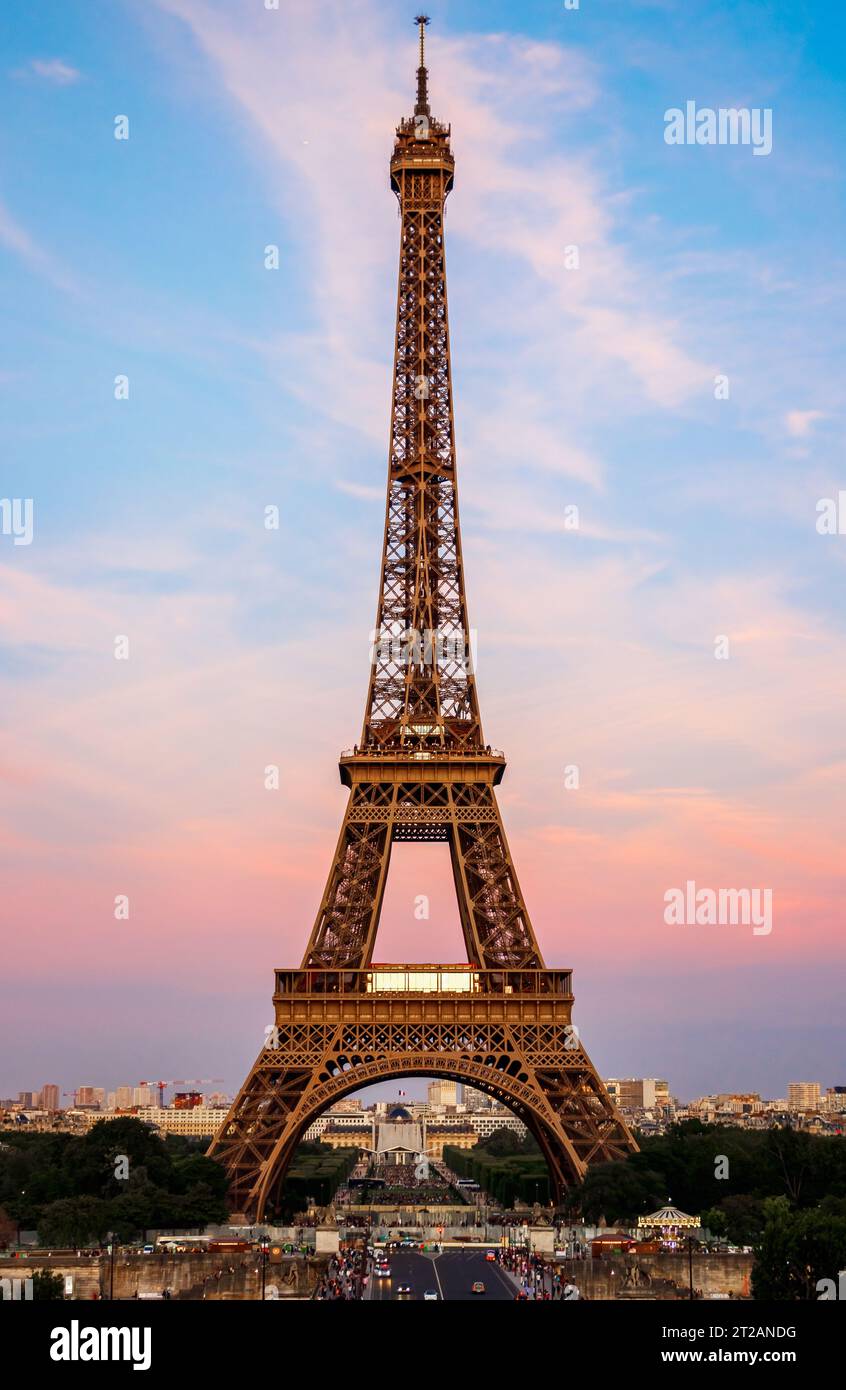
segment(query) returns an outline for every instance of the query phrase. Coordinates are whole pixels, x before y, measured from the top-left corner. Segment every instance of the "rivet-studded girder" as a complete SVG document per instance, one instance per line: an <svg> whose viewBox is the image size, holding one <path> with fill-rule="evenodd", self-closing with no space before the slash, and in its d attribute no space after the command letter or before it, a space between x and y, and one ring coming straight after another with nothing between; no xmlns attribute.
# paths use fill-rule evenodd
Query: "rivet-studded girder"
<svg viewBox="0 0 846 1390"><path fill-rule="evenodd" d="M492 785L487 782L358 783L353 787L326 889L303 965L357 968L372 960L393 841L444 841L449 844L460 919L469 961L488 968L543 966L514 869ZM396 769L410 775L407 767Z"/></svg>
<svg viewBox="0 0 846 1390"><path fill-rule="evenodd" d="M453 165L447 129L424 117L424 126L407 121L400 126L392 166L392 183L401 204L401 232L387 508L373 660L361 744L408 753L439 747L461 750L483 746L465 594L459 523L444 238L444 202L452 185Z"/></svg>

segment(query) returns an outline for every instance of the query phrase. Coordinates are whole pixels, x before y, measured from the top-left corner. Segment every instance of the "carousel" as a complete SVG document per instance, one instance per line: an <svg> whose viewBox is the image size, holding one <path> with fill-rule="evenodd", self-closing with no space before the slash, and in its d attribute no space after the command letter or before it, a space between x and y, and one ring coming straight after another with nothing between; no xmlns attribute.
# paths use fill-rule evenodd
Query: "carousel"
<svg viewBox="0 0 846 1390"><path fill-rule="evenodd" d="M659 1241L664 1249L674 1250L680 1247L690 1236L698 1236L701 1226L700 1218L685 1213L669 1203L653 1213L638 1218L638 1239L644 1241Z"/></svg>

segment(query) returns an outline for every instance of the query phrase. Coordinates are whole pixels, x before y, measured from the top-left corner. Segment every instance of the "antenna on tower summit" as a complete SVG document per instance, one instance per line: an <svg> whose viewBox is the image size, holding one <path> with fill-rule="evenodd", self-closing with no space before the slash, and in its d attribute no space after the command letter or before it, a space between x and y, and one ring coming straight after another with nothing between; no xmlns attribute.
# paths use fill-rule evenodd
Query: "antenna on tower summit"
<svg viewBox="0 0 846 1390"><path fill-rule="evenodd" d="M414 21L419 27L420 61L417 73L417 100L415 108L415 115L431 115L428 101L428 73L425 63L425 30L431 20L425 15L418 15Z"/></svg>

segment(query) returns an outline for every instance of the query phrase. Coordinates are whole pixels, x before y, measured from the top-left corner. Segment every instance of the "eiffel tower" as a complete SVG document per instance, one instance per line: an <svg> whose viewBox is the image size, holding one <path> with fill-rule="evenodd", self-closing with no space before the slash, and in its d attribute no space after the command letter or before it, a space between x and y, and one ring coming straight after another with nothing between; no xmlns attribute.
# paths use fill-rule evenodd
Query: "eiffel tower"
<svg viewBox="0 0 846 1390"><path fill-rule="evenodd" d="M388 489L378 608L361 742L340 757L340 778L350 795L323 898L301 967L275 971L275 1025L209 1150L229 1171L233 1205L256 1221L275 1208L288 1164L307 1127L332 1103L367 1084L402 1076L433 1076L466 1082L502 1102L526 1124L545 1154L556 1199L595 1162L623 1157L637 1148L632 1135L616 1111L572 1024L572 971L545 967L520 889L494 792L505 771L505 758L483 738L467 616L456 484L456 462L444 242L444 208L455 178L449 127L431 116L424 44L428 17L419 16L420 54L414 115L399 124L390 165L390 184L400 203L401 230ZM468 960L464 965L373 965L372 959L393 842L447 842Z"/></svg>

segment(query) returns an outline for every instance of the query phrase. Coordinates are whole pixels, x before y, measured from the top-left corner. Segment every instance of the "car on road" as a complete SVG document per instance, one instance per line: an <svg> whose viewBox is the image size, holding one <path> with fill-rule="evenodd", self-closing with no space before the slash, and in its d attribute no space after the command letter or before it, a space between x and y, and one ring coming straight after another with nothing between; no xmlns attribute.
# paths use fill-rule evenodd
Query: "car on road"
<svg viewBox="0 0 846 1390"><path fill-rule="evenodd" d="M402 1283L397 1286L396 1290L397 1296L401 1296L410 1295L412 1292L412 1288L410 1284L406 1283Z"/></svg>
<svg viewBox="0 0 846 1390"><path fill-rule="evenodd" d="M486 1261L491 1262L496 1262L496 1255L494 1251L488 1250L485 1256Z"/></svg>
<svg viewBox="0 0 846 1390"><path fill-rule="evenodd" d="M391 1278L391 1269L389 1264L385 1261L378 1261L375 1265L375 1274L377 1278Z"/></svg>
<svg viewBox="0 0 846 1390"><path fill-rule="evenodd" d="M487 1291L484 1282L480 1281L474 1281L471 1288L471 1292L474 1294L483 1294Z"/></svg>
<svg viewBox="0 0 846 1390"><path fill-rule="evenodd" d="M430 1289L424 1290L423 1301L439 1301L439 1296L436 1290Z"/></svg>

